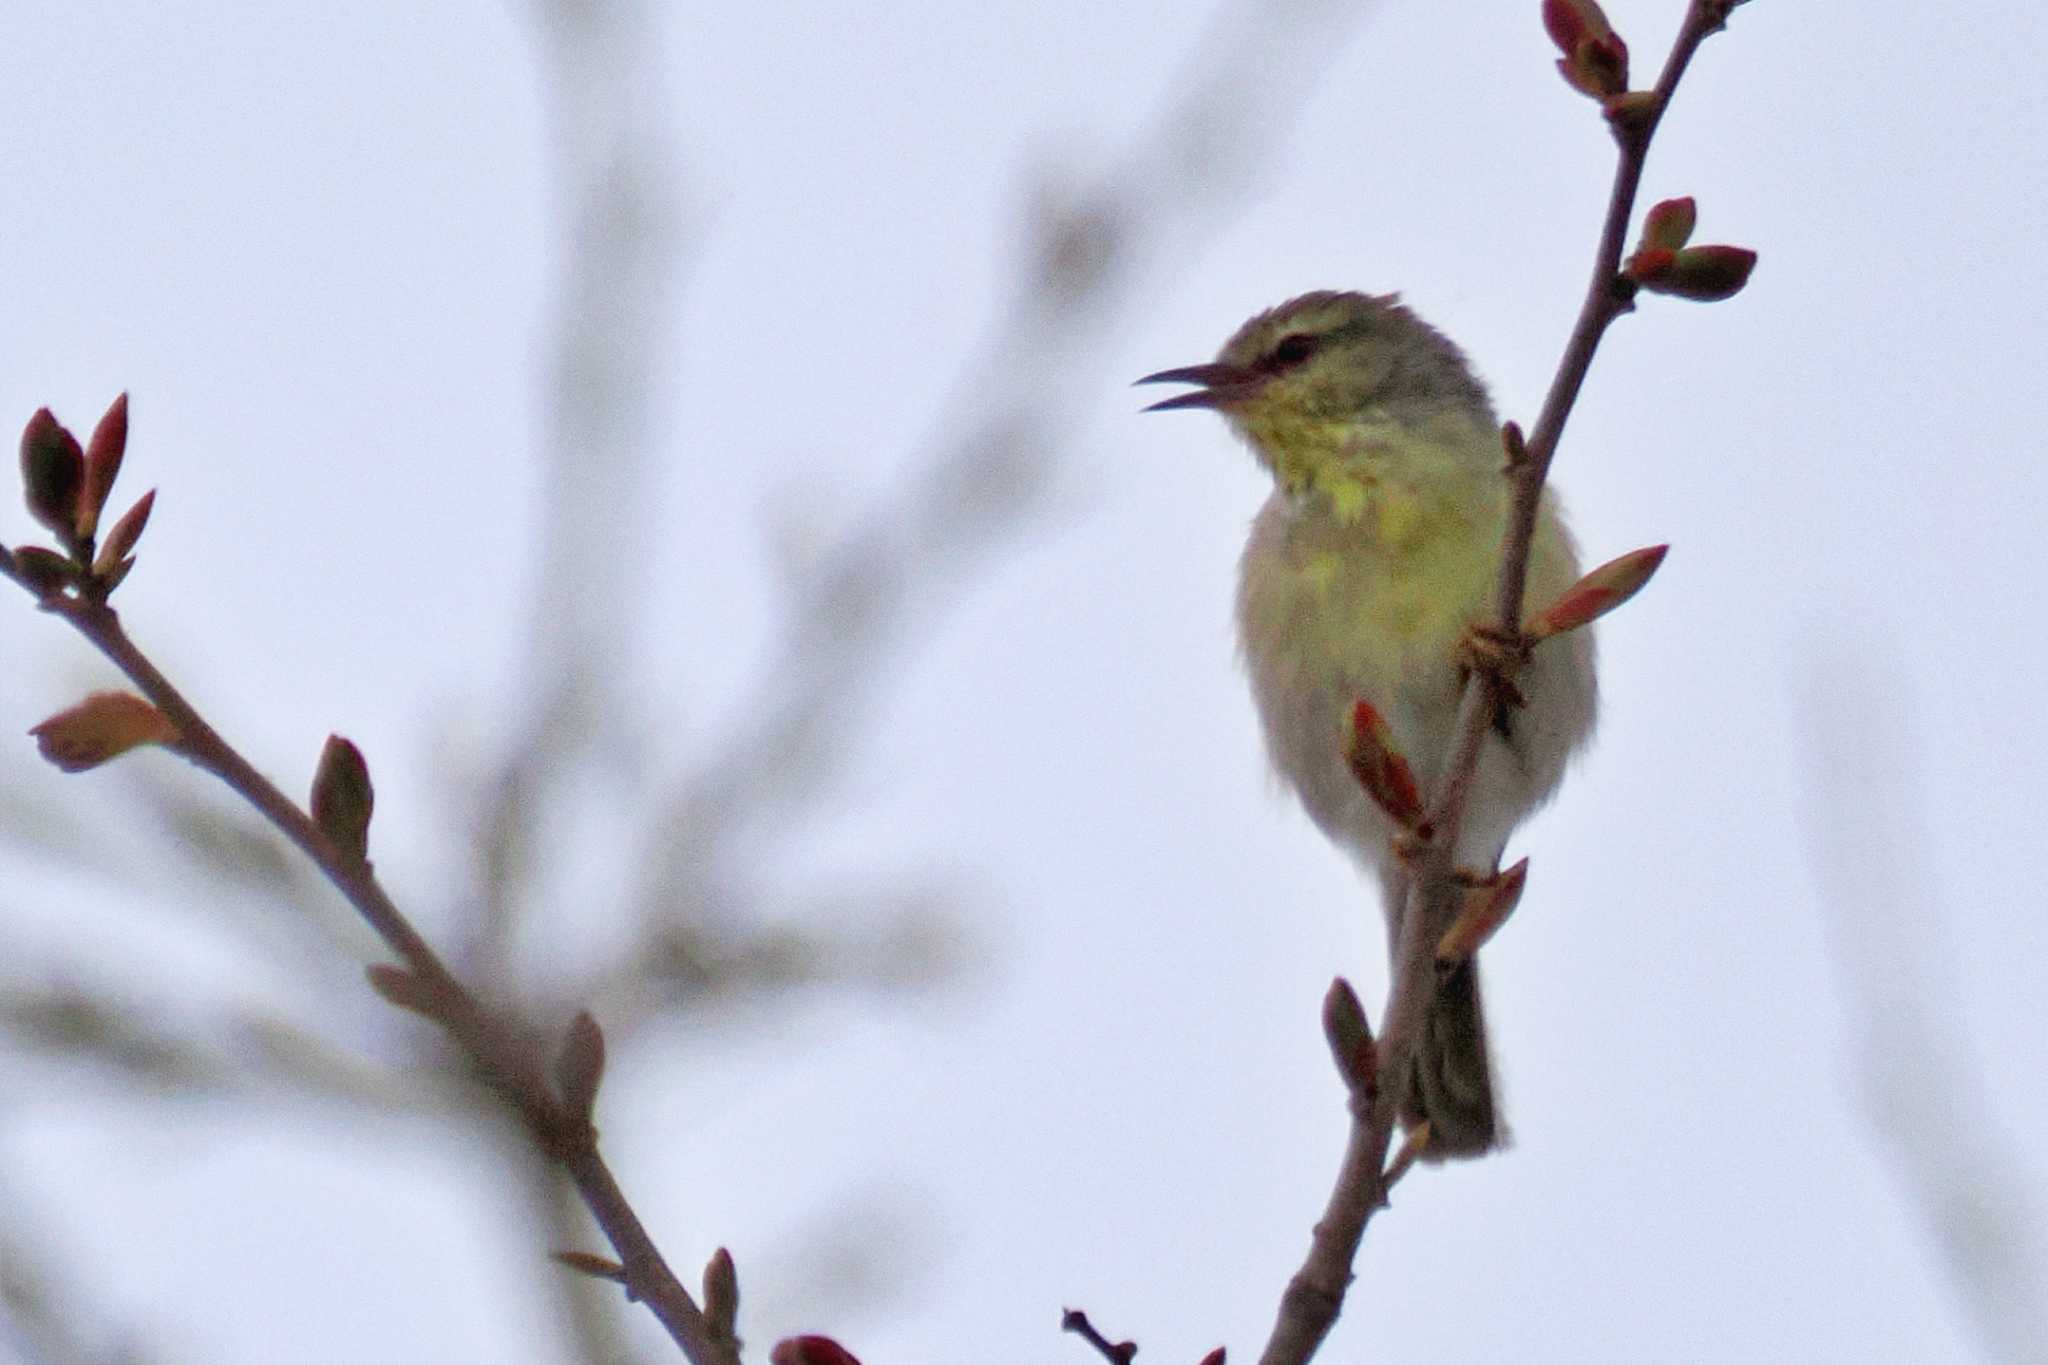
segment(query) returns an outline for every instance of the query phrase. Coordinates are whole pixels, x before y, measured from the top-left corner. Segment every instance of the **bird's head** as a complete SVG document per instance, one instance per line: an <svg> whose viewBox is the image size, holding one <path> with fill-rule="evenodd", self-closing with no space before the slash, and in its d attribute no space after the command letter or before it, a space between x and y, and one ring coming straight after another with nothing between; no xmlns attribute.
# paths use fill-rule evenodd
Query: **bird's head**
<svg viewBox="0 0 2048 1365"><path fill-rule="evenodd" d="M1227 341L1213 362L1152 373L1137 383L1187 383L1198 387L1149 406L1148 411L1206 407L1220 412L1244 435L1267 465L1290 482L1293 468L1355 457L1361 432L1383 426L1414 428L1445 421L1494 426L1489 398L1456 346L1389 295L1321 291L1303 295L1251 318Z"/></svg>

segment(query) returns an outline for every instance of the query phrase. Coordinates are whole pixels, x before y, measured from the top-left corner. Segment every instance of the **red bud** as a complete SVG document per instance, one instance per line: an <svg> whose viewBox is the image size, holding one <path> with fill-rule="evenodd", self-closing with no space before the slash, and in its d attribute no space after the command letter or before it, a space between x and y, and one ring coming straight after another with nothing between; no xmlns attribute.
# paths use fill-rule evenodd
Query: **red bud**
<svg viewBox="0 0 2048 1365"><path fill-rule="evenodd" d="M703 1310L708 1323L720 1337L731 1339L735 1333L739 1296L735 1264L728 1249L719 1247L708 1261L703 1274L702 1291Z"/></svg>
<svg viewBox="0 0 2048 1365"><path fill-rule="evenodd" d="M1333 1058L1348 1087L1360 1093L1371 1091L1376 1077L1377 1051L1369 1021L1355 991L1343 977L1333 981L1323 1003L1323 1027Z"/></svg>
<svg viewBox="0 0 2048 1365"><path fill-rule="evenodd" d="M1450 967L1469 960L1504 924L1518 904L1526 885L1528 861L1526 857L1486 882L1467 891L1458 913L1437 944L1434 957L1440 967Z"/></svg>
<svg viewBox="0 0 2048 1365"><path fill-rule="evenodd" d="M1733 296L1745 286L1757 260L1757 253L1748 249L1727 245L1707 245L1679 250L1669 267L1652 280L1645 281L1645 287L1654 292L1669 294L1695 301L1718 301Z"/></svg>
<svg viewBox="0 0 2048 1365"><path fill-rule="evenodd" d="M1585 33L1586 23L1583 13L1569 0L1543 0L1542 17L1546 31L1554 44L1563 52L1570 53Z"/></svg>
<svg viewBox="0 0 2048 1365"><path fill-rule="evenodd" d="M1408 761L1401 755L1383 718L1368 702L1359 699L1354 706L1346 758L1354 776L1387 815L1405 830L1416 830L1424 821L1424 809L1420 790Z"/></svg>
<svg viewBox="0 0 2048 1365"><path fill-rule="evenodd" d="M128 397L125 392L118 396L96 426L85 451L84 486L77 510L76 534L82 540L92 537L96 530L100 514L118 475L125 451L128 425Z"/></svg>
<svg viewBox="0 0 2048 1365"><path fill-rule="evenodd" d="M45 547L29 545L17 548L11 555L12 572L23 584L40 597L49 598L59 594L77 579L77 568L69 558Z"/></svg>
<svg viewBox="0 0 2048 1365"><path fill-rule="evenodd" d="M75 437L55 419L48 407L37 411L25 427L19 448L26 504L38 522L64 538L67 548L75 533L79 500L85 477L84 454Z"/></svg>
<svg viewBox="0 0 2048 1365"><path fill-rule="evenodd" d="M1557 64L1561 74L1572 87L1593 98L1606 100L1628 91L1628 50L1625 42L1617 35L1596 0L1543 0L1542 13L1545 30L1563 55Z"/></svg>
<svg viewBox="0 0 2048 1365"><path fill-rule="evenodd" d="M1518 423L1510 420L1503 424L1501 432L1507 468L1511 470L1517 469L1527 461L1528 456L1524 432Z"/></svg>
<svg viewBox="0 0 2048 1365"><path fill-rule="evenodd" d="M859 1365L858 1360L830 1337L807 1335L783 1340L776 1345L771 1353L771 1365Z"/></svg>
<svg viewBox="0 0 2048 1365"><path fill-rule="evenodd" d="M1672 248L1657 246L1645 246L1630 255L1622 264L1622 273L1640 286L1653 287L1652 282L1669 272L1676 259L1676 251Z"/></svg>
<svg viewBox="0 0 2048 1365"><path fill-rule="evenodd" d="M31 730L42 756L66 773L92 769L136 747L147 744L173 744L179 733L166 716L146 700L129 692L109 691L93 694L78 705L45 720Z"/></svg>
<svg viewBox="0 0 2048 1365"><path fill-rule="evenodd" d="M1591 570L1524 626L1524 635L1533 642L1583 626L1611 611L1637 593L1655 573L1668 553L1669 545L1656 545L1630 552Z"/></svg>
<svg viewBox="0 0 2048 1365"><path fill-rule="evenodd" d="M1586 39L1606 37L1614 34L1611 25L1595 0L1542 0L1542 18L1546 31L1555 45L1568 56Z"/></svg>
<svg viewBox="0 0 2048 1365"><path fill-rule="evenodd" d="M360 860L367 857L367 836L374 804L374 792L362 753L352 742L332 734L324 745L312 786L310 805L313 820L337 846Z"/></svg>
<svg viewBox="0 0 2048 1365"><path fill-rule="evenodd" d="M605 1066L605 1043L602 1031L588 1011L579 1011L568 1028L554 1068L555 1081L564 1103L570 1114L583 1124L589 1122Z"/></svg>
<svg viewBox="0 0 2048 1365"><path fill-rule="evenodd" d="M1558 68L1569 85L1590 97L1604 101L1628 93L1628 56L1626 46L1619 36L1611 34L1603 38L1590 38L1582 41L1574 51L1558 61Z"/></svg>
<svg viewBox="0 0 2048 1365"><path fill-rule="evenodd" d="M1697 217L1696 201L1689 196L1661 201L1651 208L1645 216L1641 241L1643 247L1682 248L1693 233Z"/></svg>
<svg viewBox="0 0 2048 1365"><path fill-rule="evenodd" d="M1659 108L1661 98L1656 90L1625 90L1621 93L1606 96L1602 100L1602 112L1616 129L1622 131L1638 131L1647 126Z"/></svg>
<svg viewBox="0 0 2048 1365"><path fill-rule="evenodd" d="M129 558L152 513L155 493L153 488L136 502L112 528L96 555L92 569L94 576L101 579L119 581L117 576L124 576L133 561Z"/></svg>

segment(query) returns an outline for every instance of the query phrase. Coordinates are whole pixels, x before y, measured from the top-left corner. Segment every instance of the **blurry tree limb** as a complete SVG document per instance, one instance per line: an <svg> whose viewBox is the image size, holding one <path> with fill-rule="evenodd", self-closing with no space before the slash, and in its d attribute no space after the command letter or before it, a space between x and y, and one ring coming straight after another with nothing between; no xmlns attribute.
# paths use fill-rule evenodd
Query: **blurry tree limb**
<svg viewBox="0 0 2048 1365"><path fill-rule="evenodd" d="M1097 177L1085 184L1041 188L1026 226L1028 247L1008 307L961 371L905 486L861 517L790 591L784 632L757 673L746 721L655 805L635 912L650 942L661 938L678 909L710 902L730 833L812 802L844 763L889 651L901 647L921 613L958 596L971 575L1037 513L1087 395L1099 388L1094 346L1145 266L1169 246L1182 253L1216 225L1273 148L1367 6L1330 0L1249 0L1223 12L1161 111ZM611 980L623 983L654 949L646 943L625 952Z"/></svg>
<svg viewBox="0 0 2048 1365"><path fill-rule="evenodd" d="M245 1096L341 1105L354 1110L451 1115L463 1108L455 1077L439 1066L397 1070L340 1051L287 1018L253 1009L219 1014L181 1025L167 1017L171 1012L96 986L36 983L28 985L0 984L0 1028L26 1056L41 1056L101 1073L136 1091L165 1095Z"/></svg>
<svg viewBox="0 0 2048 1365"><path fill-rule="evenodd" d="M92 1291L96 1283L84 1269L74 1270L38 1232L28 1201L0 1179L0 1359L18 1365L152 1365L163 1358L161 1341L143 1324L109 1320L102 1296Z"/></svg>
<svg viewBox="0 0 2048 1365"><path fill-rule="evenodd" d="M203 905L186 904L167 907L186 912L196 932L231 937L241 949L256 949L269 965L290 973L294 994L315 995L327 990L328 968L338 947L359 954L366 944L359 924L313 893L319 881L280 844L272 830L240 805L211 798L211 789L186 780L184 773L141 766L117 797L132 804L133 812L110 820L102 808L90 817L77 802L47 799L31 802L22 783L0 782L0 827L22 851L45 857L54 865L92 868L111 890L163 904L165 884L200 884L210 888ZM270 912L279 901L308 906L304 915L280 916Z"/></svg>
<svg viewBox="0 0 2048 1365"><path fill-rule="evenodd" d="M151 1095L308 1102L396 1116L424 1116L466 1126L503 1120L497 1105L485 1116L477 1114L478 1090L439 1065L398 1072L337 1051L281 1017L254 1014L180 1030L165 1023L161 1009L120 1004L113 993L97 989L32 986L0 990L0 1027L28 1056L41 1055L116 1078L125 1090ZM51 1290L52 1274L38 1271L24 1236L0 1218L0 1301L40 1345L24 1359L105 1363L106 1356L57 1347L54 1343L74 1341L82 1317ZM530 1254L517 1258L515 1273L533 1279L533 1294L557 1299L586 1360L622 1363L629 1358L609 1292ZM523 1194L533 1210L523 1226L548 1229L547 1245L574 1246L586 1236L587 1214L572 1188L558 1178L545 1158L529 1149L507 1166L522 1176Z"/></svg>
<svg viewBox="0 0 2048 1365"><path fill-rule="evenodd" d="M473 950L486 979L503 977L524 896L532 890L529 865L538 826L559 783L618 709L612 685L643 622L634 614L639 595L599 593L616 570L618 547L642 541L651 471L650 400L680 254L668 144L654 111L659 101L649 7L629 0L542 0L531 8L549 95L557 205L568 240L554 332L538 566L527 623L526 704L485 787L477 830L478 880Z"/></svg>
<svg viewBox="0 0 2048 1365"><path fill-rule="evenodd" d="M148 1365L157 1358L135 1345L132 1336L112 1347L88 1341L84 1325L94 1318L83 1306L83 1301L33 1238L11 1215L18 1205L7 1190L0 1189L0 1354L20 1365Z"/></svg>
<svg viewBox="0 0 2048 1365"><path fill-rule="evenodd" d="M617 1290L580 1275L563 1275L553 1263L522 1258L520 1270L537 1278L536 1289L552 1298L559 1306L559 1316L573 1336L583 1358L597 1365L626 1365L639 1357L627 1342L622 1320L615 1309ZM526 1225L546 1229L547 1244L560 1247L576 1246L584 1240L584 1210L575 1192L555 1176L543 1159L523 1162L524 1194L533 1213Z"/></svg>
<svg viewBox="0 0 2048 1365"><path fill-rule="evenodd" d="M1924 766L1899 749L1900 716L1888 713L1875 678L1837 660L1816 676L1807 711L1811 830L1851 1014L1845 1026L1869 1118L1904 1189L1925 1222L1988 1360L2048 1363L2048 1248L2043 1245L2039 1199L2012 1153L2001 1148L1951 1015L1936 1005L1953 989L1941 979L1941 935L1925 931L1940 922L1917 851L1930 845L1902 798L1924 777Z"/></svg>

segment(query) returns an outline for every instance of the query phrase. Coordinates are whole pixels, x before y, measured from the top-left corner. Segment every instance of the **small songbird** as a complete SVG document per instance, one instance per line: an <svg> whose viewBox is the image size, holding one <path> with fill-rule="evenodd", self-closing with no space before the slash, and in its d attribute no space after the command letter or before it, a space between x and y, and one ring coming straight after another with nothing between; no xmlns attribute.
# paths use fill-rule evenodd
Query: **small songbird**
<svg viewBox="0 0 2048 1365"><path fill-rule="evenodd" d="M1237 612L1241 646L1271 760L1320 828L1381 881L1391 941L1397 932L1409 874L1393 846L1397 828L1352 776L1345 755L1354 702L1366 700L1379 711L1425 792L1434 792L1447 757L1473 629L1489 623L1510 491L1498 422L1486 391L1457 347L1390 296L1315 291L1246 321L1211 363L1164 371L1139 381L1198 385L1149 409L1210 408L1221 413L1275 480L1242 556ZM1591 631L1577 630L1542 644L1515 678L1522 704L1500 709L1487 735L1453 855L1461 872L1492 873L1514 826L1555 792L1569 757L1591 734L1596 697ZM1428 1120L1427 1159L1480 1155L1501 1141L1475 965L1439 976L1402 1112L1405 1124ZM1527 596L1535 604L1553 599L1578 578L1575 547L1554 503L1545 495L1532 548Z"/></svg>

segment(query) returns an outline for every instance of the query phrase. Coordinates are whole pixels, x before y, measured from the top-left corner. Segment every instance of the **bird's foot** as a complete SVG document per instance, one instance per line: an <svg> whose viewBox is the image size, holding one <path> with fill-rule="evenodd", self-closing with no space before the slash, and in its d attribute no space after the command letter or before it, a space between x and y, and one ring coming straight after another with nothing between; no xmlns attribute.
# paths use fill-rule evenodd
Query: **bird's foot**
<svg viewBox="0 0 2048 1365"><path fill-rule="evenodd" d="M1511 708L1525 705L1525 698L1514 677L1527 662L1533 642L1519 630L1511 631L1487 624L1475 624L1468 629L1458 645L1456 657L1462 676L1479 675L1502 704Z"/></svg>
<svg viewBox="0 0 2048 1365"><path fill-rule="evenodd" d="M1431 1125L1427 1119L1419 1119L1406 1129L1401 1146L1396 1151L1382 1174L1380 1185L1381 1207L1387 1207L1387 1198L1392 1188L1411 1169L1418 1159L1426 1159L1432 1135Z"/></svg>

